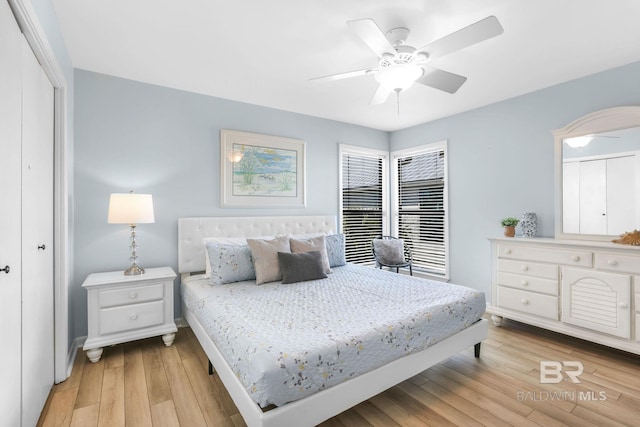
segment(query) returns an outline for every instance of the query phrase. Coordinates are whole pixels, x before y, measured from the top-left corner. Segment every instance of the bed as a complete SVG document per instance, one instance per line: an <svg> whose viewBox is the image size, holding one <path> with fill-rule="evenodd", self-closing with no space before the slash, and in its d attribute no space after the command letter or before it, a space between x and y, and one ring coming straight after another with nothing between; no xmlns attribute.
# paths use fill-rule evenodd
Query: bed
<svg viewBox="0 0 640 427"><path fill-rule="evenodd" d="M181 274L183 299L183 314L246 422L250 426L290 426L315 425L419 373L452 355L474 345L478 357L480 342L487 337L487 321L479 318L485 310L484 294L467 288L433 282L350 264L333 268L328 278L285 285L276 282L257 285L249 281L213 287L199 273L205 270L204 238L240 238L289 235L331 235L336 233L336 218L331 216L179 218L179 270ZM423 299L443 302L428 312L429 331L413 320L422 314L402 318L412 307L393 307L386 299L391 289L402 292L419 310ZM316 294L324 303L322 309L306 307L293 313L278 305L285 301L293 307L303 306ZM366 300L356 311L340 307L340 300L348 297ZM325 336L329 335L335 347L326 354ZM380 274L389 286L374 287L369 285L379 279ZM295 325L293 334L286 335L287 325L283 319ZM272 323L252 328L265 318ZM380 312L387 312L389 319L381 320ZM258 309L258 301L272 302L271 306L266 303ZM433 294L425 295L425 282ZM274 356L272 363L264 357ZM348 292L345 298L339 292Z"/></svg>

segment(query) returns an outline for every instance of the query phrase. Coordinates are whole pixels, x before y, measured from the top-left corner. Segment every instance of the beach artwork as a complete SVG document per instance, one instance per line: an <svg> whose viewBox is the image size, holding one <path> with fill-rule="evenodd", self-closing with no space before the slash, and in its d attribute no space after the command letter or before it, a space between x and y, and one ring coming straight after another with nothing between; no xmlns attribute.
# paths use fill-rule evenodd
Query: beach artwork
<svg viewBox="0 0 640 427"><path fill-rule="evenodd" d="M294 150L280 149L262 146L239 144L233 144L233 152L239 160L232 164L232 195L237 196L260 196L297 197L297 158L298 152Z"/></svg>

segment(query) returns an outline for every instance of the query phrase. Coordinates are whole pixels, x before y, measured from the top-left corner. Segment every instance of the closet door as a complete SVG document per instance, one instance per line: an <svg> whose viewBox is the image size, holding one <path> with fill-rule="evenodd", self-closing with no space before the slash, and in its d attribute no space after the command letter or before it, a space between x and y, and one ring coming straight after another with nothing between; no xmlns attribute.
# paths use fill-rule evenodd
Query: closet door
<svg viewBox="0 0 640 427"><path fill-rule="evenodd" d="M606 182L606 160L580 161L580 232L587 234L607 234L607 221L606 212L607 207Z"/></svg>
<svg viewBox="0 0 640 427"><path fill-rule="evenodd" d="M562 213L563 221L563 233L580 233L580 162L563 162L563 209Z"/></svg>
<svg viewBox="0 0 640 427"><path fill-rule="evenodd" d="M636 181L636 160L635 156L626 156L624 157L612 158L607 160L607 234L612 235L616 235L637 229L639 224L638 215L636 211L636 197L637 192Z"/></svg>
<svg viewBox="0 0 640 427"><path fill-rule="evenodd" d="M22 39L23 57L22 124L22 409L22 426L36 425L54 381L53 247L53 135L54 93L53 88L26 41Z"/></svg>
<svg viewBox="0 0 640 427"><path fill-rule="evenodd" d="M12 426L20 426L21 394L21 309L21 159L21 75L22 61L21 44L22 36L6 1L0 1L0 67L2 78L0 78L0 138L2 150L0 158L0 268L8 267L7 271L0 271L0 335L2 339L2 348L0 352L0 405L1 423Z"/></svg>

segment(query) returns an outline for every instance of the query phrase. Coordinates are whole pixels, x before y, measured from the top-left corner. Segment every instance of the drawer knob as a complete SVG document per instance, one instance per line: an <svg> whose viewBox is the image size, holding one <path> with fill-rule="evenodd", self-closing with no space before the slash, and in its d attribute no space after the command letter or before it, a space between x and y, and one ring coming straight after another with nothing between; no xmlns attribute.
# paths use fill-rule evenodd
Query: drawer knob
<svg viewBox="0 0 640 427"><path fill-rule="evenodd" d="M522 271L528 271L529 267L526 265L522 265L521 268Z"/></svg>
<svg viewBox="0 0 640 427"><path fill-rule="evenodd" d="M129 293L129 295L131 299L135 299L137 296L137 292L133 291Z"/></svg>
<svg viewBox="0 0 640 427"><path fill-rule="evenodd" d="M525 299L522 299L521 302L523 305L527 305L529 304L529 300Z"/></svg>
<svg viewBox="0 0 640 427"><path fill-rule="evenodd" d="M506 249L505 252L507 255L512 253L512 250L510 249Z"/></svg>
<svg viewBox="0 0 640 427"><path fill-rule="evenodd" d="M572 261L576 262L580 261L580 256L576 255L575 255L573 256L572 257Z"/></svg>
<svg viewBox="0 0 640 427"><path fill-rule="evenodd" d="M522 287L523 286L528 286L529 283L527 282L529 281L523 280L521 282Z"/></svg>
<svg viewBox="0 0 640 427"><path fill-rule="evenodd" d="M624 309L628 308L628 304L624 302L621 302L619 305L620 308Z"/></svg>
<svg viewBox="0 0 640 427"><path fill-rule="evenodd" d="M609 259L608 261L608 265L611 266L617 266L618 264L617 260L613 259Z"/></svg>
<svg viewBox="0 0 640 427"><path fill-rule="evenodd" d="M131 314L130 317L131 320L136 320L138 316L136 315L138 314L133 313L135 314Z"/></svg>

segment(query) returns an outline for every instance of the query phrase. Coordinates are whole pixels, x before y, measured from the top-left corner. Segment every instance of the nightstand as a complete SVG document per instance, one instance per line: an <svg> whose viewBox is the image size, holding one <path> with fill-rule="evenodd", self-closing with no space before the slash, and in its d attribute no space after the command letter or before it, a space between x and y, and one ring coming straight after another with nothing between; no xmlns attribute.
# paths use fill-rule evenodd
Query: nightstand
<svg viewBox="0 0 640 427"><path fill-rule="evenodd" d="M121 271L89 274L82 286L88 291L88 337L83 348L91 362L99 362L105 346L161 335L166 346L172 345L177 329L174 320L173 286L176 273L168 266L158 268L147 268L143 275L127 276Z"/></svg>

